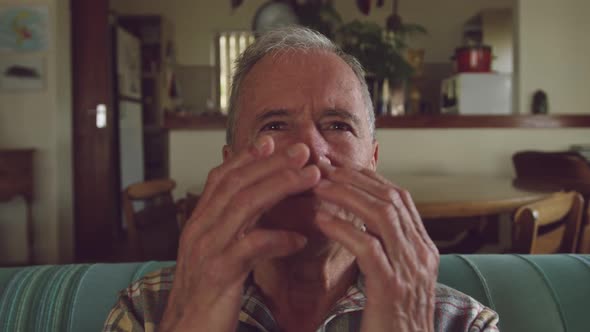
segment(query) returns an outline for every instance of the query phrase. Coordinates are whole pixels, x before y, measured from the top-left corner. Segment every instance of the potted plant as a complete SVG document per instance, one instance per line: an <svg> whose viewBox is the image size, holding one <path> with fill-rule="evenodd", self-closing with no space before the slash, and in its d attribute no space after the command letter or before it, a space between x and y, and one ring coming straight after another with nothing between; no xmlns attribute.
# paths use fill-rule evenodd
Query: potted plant
<svg viewBox="0 0 590 332"><path fill-rule="evenodd" d="M415 68L405 55L408 48L408 39L416 35L428 33L422 25L403 22L398 12L398 0L392 0L392 14L387 18L385 28L374 22L356 20L343 24L340 16L335 9L331 0L309 0L297 5L296 10L301 24L319 31L333 40L347 53L357 58L367 71L367 80L377 114L385 112L384 107L392 107L382 103L391 103L390 98L396 95L394 103L405 103L405 87L414 73ZM366 15L370 12L371 0L357 1L358 9ZM377 7L383 7L383 1L377 1ZM397 107L403 109L404 104ZM384 88L386 95L383 96Z"/></svg>
<svg viewBox="0 0 590 332"><path fill-rule="evenodd" d="M367 71L367 80L375 105L378 115L382 109L381 104L383 87L386 81L392 90L402 90L402 95L405 85L414 73L414 68L406 58L405 54L408 47L407 40L414 35L427 33L425 28L417 24L410 24L403 22L398 12L399 0L392 0L392 14L387 18L385 28L374 22L356 20L343 24L341 17L334 7L332 0L308 0L304 1L290 0L274 0L274 1L287 3L292 7L298 18L300 24L311 28L320 32L336 42L345 52L357 58ZM372 0L356 0L357 7L365 15L369 14ZM377 8L385 5L383 0L376 1ZM239 5L242 1L231 0Z"/></svg>
<svg viewBox="0 0 590 332"><path fill-rule="evenodd" d="M413 73L413 68L405 58L404 53L407 48L406 37L410 29L422 32L424 30L418 26L411 26L402 33L392 33L373 22L363 22L356 20L343 25L336 31L336 41L342 48L346 52L356 57L365 67L368 73L374 75L377 80L387 79L392 83L400 83L410 78Z"/></svg>
<svg viewBox="0 0 590 332"><path fill-rule="evenodd" d="M414 34L423 34L427 31L421 26L414 24L401 24L395 32L380 26L373 22L363 22L356 20L339 27L336 33L336 41L344 51L356 57L367 70L367 82L373 98L376 114L388 113L392 108L398 109L397 113L404 112L405 94L405 87L414 73L414 67L407 59L405 54L408 47L407 38ZM389 103L394 103L398 106L386 105ZM389 98L396 96L394 101Z"/></svg>

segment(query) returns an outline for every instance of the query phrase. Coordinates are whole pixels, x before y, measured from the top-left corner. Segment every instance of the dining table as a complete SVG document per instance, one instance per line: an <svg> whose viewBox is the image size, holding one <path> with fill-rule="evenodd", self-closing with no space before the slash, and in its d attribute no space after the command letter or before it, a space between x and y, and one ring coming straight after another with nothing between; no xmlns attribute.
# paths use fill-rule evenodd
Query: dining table
<svg viewBox="0 0 590 332"><path fill-rule="evenodd" d="M480 175L426 175L404 174L385 175L391 182L409 191L421 216L428 219L445 218L463 218L496 215L504 213L509 213L526 204L540 200L549 195L554 191L543 189L526 189L516 186L513 182L512 177L506 176Z"/></svg>
<svg viewBox="0 0 590 332"><path fill-rule="evenodd" d="M386 176L391 182L409 191L424 222L426 229L441 253L470 253L482 251L489 252L507 252L511 251L512 225L512 215L519 207L542 199L550 195L554 190L544 189L524 189L515 184L512 178L508 176L476 175L391 174Z"/></svg>
<svg viewBox="0 0 590 332"><path fill-rule="evenodd" d="M384 173L385 177L394 184L409 191L420 215L425 219L482 217L512 212L520 206L540 200L549 195L553 191L541 189L525 189L515 186L511 177L507 176L479 175L433 175ZM200 195L203 186L190 186L187 193L187 201L194 202Z"/></svg>
<svg viewBox="0 0 590 332"><path fill-rule="evenodd" d="M483 248L486 243L492 252L503 252L510 249L511 227L511 214L524 205L541 200L557 190L550 188L522 188L509 176L488 175L428 174L382 173L383 176L396 186L406 189L410 193L418 211L424 221L427 230L439 248L439 252L454 253L475 252ZM193 186L188 189L186 199L187 207L191 210L195 206L203 186Z"/></svg>

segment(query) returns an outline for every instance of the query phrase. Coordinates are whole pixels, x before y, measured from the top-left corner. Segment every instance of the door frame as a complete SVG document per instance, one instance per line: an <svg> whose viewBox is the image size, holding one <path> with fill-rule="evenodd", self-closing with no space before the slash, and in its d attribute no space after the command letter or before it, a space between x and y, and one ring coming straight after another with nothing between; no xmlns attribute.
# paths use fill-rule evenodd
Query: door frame
<svg viewBox="0 0 590 332"><path fill-rule="evenodd" d="M113 103L113 55L110 37L109 8L109 0L97 0L87 1L71 0L72 58L72 88L73 102L72 107L74 208L74 255L76 262L95 262L112 260L114 246L121 223L120 210L120 178L118 148L118 115ZM97 128L96 111L99 104L106 105L106 128Z"/></svg>

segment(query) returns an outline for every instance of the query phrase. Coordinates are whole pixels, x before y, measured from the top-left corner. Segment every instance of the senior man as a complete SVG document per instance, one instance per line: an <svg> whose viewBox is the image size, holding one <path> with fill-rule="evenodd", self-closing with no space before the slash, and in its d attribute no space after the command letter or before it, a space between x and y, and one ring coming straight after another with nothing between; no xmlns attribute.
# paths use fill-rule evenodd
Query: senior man
<svg viewBox="0 0 590 332"><path fill-rule="evenodd" d="M410 195L376 173L378 144L375 138L373 110L362 67L323 36L308 29L291 27L268 32L248 48L238 60L231 93L226 145L223 149L223 163L210 172L201 199L182 232L176 266L152 273L122 292L105 325L107 331L344 331L496 331L497 315L468 296L436 283L439 260L438 252L425 230Z"/></svg>

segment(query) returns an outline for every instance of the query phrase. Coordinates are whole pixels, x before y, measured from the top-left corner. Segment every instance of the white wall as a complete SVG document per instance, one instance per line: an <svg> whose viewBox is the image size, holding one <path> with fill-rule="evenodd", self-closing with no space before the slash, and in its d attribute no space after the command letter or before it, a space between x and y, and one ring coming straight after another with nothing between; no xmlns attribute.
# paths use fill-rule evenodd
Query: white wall
<svg viewBox="0 0 590 332"><path fill-rule="evenodd" d="M175 27L178 62L182 64L214 65L212 50L214 31L250 29L253 16L259 6L267 0L247 0L237 9L233 11L230 7L230 1L176 0L110 0L110 7L117 12L131 14L160 14L173 22ZM411 1L401 1L399 10L404 21L422 24L430 33L426 36L419 37L412 41L412 46L426 48L425 60L431 62L448 62L455 49L462 41L461 27L467 20L475 15L483 8L512 8L517 0L413 0ZM370 16L365 16L357 9L355 0L339 0L334 2L335 8L341 15L344 22L348 22L354 19L371 20L383 25L391 12L391 0L385 1L384 8L372 8Z"/></svg>
<svg viewBox="0 0 590 332"><path fill-rule="evenodd" d="M447 62L457 46L461 43L461 25L484 8L513 8L515 12L517 36L515 53L519 60L515 67L516 106L520 113L528 113L533 92L538 89L543 89L548 93L551 113L590 113L590 94L586 92L586 81L590 74L590 43L584 42L590 29L590 22L585 16L590 10L590 0L570 0L564 1L542 0L414 0L400 2L400 13L406 22L420 23L426 27L430 34L412 39L412 46L426 48L425 61L430 62ZM255 11L265 0L248 0L233 12L230 7L230 1L162 0L110 0L111 7L118 12L133 14L160 14L172 21L175 26L178 62L182 64L214 65L212 44L214 32L221 30L248 29ZM340 0L333 3L345 22L355 19L370 20L383 24L390 11L391 1L385 1L384 9L373 8L370 16L366 17L356 9L355 0Z"/></svg>
<svg viewBox="0 0 590 332"><path fill-rule="evenodd" d="M404 22L422 24L428 31L428 35L416 37L410 41L411 47L425 48L425 62L449 62L450 57L454 54L455 48L462 44L462 28L464 23L484 9L501 8L513 8L517 0L412 0L399 2L399 12ZM338 11L342 16L344 23L354 19L367 20L372 20L383 26L391 11L391 1L385 1L384 7L379 9L372 8L370 16L365 16L356 9L356 1L350 0L340 0L334 2Z"/></svg>
<svg viewBox="0 0 590 332"><path fill-rule="evenodd" d="M71 182L71 101L70 83L69 0L30 0L25 3L47 5L49 9L49 43L47 51L18 55L25 57L44 57L47 72L46 85L42 91L22 93L0 92L0 148L36 148L35 163L35 198L33 210L36 263L58 263L62 257L66 262L71 256L72 199ZM3 250L0 258L2 262L21 262L26 256L26 244L24 237L24 203L19 200L3 204L0 210L0 242L3 242ZM0 0L0 6L22 5L22 1L14 0Z"/></svg>
<svg viewBox="0 0 590 332"><path fill-rule="evenodd" d="M214 64L213 49L213 37L216 32L222 30L242 30L250 27L250 21L256 10L266 0L247 0L233 13L230 7L230 1L222 0L213 1L193 0L110 0L110 9L123 14L160 14L172 22L174 26L177 56L178 63L186 65L205 65Z"/></svg>
<svg viewBox="0 0 590 332"><path fill-rule="evenodd" d="M520 0L518 10L520 14L519 23L519 65L520 77L519 81L520 105L520 110L530 110L530 103L533 93L538 89L543 89L548 94L550 113L590 113L590 94L588 90L588 86L590 75L590 43L588 43L588 32L590 32L590 21L587 16L590 11L590 1L584 0L569 0L565 1L543 0Z"/></svg>
<svg viewBox="0 0 590 332"><path fill-rule="evenodd" d="M527 149L560 150L568 149L571 144L588 142L590 138L590 128L584 129L469 129L461 130L431 129L418 130L410 129L378 129L377 138L380 143L378 171L386 175L398 173L427 174L478 174L513 177L511 156L515 151ZM170 141L171 175L177 182L175 197L182 197L190 187L202 189L210 169L222 162L221 148L225 138L223 130L216 131L172 131Z"/></svg>
<svg viewBox="0 0 590 332"><path fill-rule="evenodd" d="M35 55L45 56L48 73L45 90L33 93L0 93L0 148L37 148L36 169L36 199L34 207L36 254L39 264L70 260L72 253L71 90L69 0L28 0L25 4L44 4L50 7L50 42L48 51ZM520 77L517 81L521 95L519 106L527 110L531 93L537 88L544 88L549 93L551 112L576 113L588 111L590 94L585 90L590 76L590 45L584 42L590 24L583 16L590 11L590 3L585 0L518 0L518 49ZM517 150L527 148L564 149L574 143L587 143L590 137L590 129L482 129L478 130L379 130L378 135L382 147L380 165L381 171L511 174L510 155ZM253 13L264 0L248 0L232 14L227 1L169 0L111 0L115 7L135 12L140 2L144 13L161 13L174 20L178 41L189 41L178 44L178 61L184 64L212 64L211 49L212 33L218 29L241 29L249 27ZM190 184L202 184L209 169L220 162L224 133L219 131L171 132L171 175L180 183L176 194L182 194ZM446 13L460 13L467 18L476 13L478 7L473 0L429 1L429 9L424 9L427 0L401 1L401 13L405 20L425 24L431 34L414 42L427 48L427 62L448 58L458 40L459 25L449 31L442 27L443 23L452 19ZM18 236L24 236L24 217L22 202L14 201L0 207L0 239L3 247L1 260L16 260L26 257L24 243ZM354 8L354 1L337 0L337 7L346 20L362 16ZM481 0L489 7L504 7L513 1ZM373 11L371 17L383 23L387 10ZM22 0L0 0L0 6L23 4ZM427 15L423 23L418 15ZM455 23L464 22L461 16Z"/></svg>
<svg viewBox="0 0 590 332"><path fill-rule="evenodd" d="M399 172L414 173L461 173L512 176L511 156L516 150L528 149L563 150L576 143L588 143L590 139L590 128L582 129L421 129L414 130L384 129L378 131L378 138L381 143L379 169L385 173ZM527 109L532 91L540 86L548 91L552 113L590 112L590 93L585 91L590 73L590 46L583 42L582 34L589 30L587 21L582 21L582 15L589 12L590 3L583 0L554 1L548 0L520 0L516 13L518 31L516 52L521 64L514 69L522 71L516 79L517 87L523 93L517 103L523 110ZM191 185L202 187L209 169L221 161L221 147L224 143L223 131L171 131L171 176L178 181L177 196L182 196ZM477 12L473 1L429 1L436 9L423 10L426 0L401 2L401 13L408 20L425 24L431 32L445 31L440 37L418 41L426 45L431 42L430 61L446 58L454 46L448 41L460 35L460 25L464 20L457 20L456 30L446 30L442 26L447 18L445 10L457 11L468 18ZM337 1L340 13L352 13L349 18L354 16L354 1ZM571 63L557 62L564 49L575 50L565 56ZM486 1L485 5L503 7L511 2ZM371 17L381 22L387 14L374 11ZM421 22L414 15L429 15L429 21ZM553 48L553 42L558 44L559 48ZM574 65L579 71L571 70Z"/></svg>
<svg viewBox="0 0 590 332"><path fill-rule="evenodd" d="M493 53L494 59L492 63L492 70L497 72L506 73L513 73L514 56L513 51L515 45L514 41L514 37L515 26L514 21L515 17L513 9L498 9L496 10L486 11L482 16L482 27L484 31L483 39L483 43L487 45L493 45Z"/></svg>

